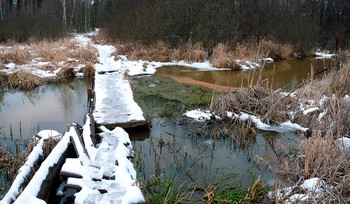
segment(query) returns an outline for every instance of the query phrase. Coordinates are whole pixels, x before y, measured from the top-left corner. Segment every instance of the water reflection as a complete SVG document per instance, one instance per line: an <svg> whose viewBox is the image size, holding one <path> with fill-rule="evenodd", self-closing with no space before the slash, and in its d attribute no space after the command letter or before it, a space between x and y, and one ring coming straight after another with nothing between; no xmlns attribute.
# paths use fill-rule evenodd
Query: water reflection
<svg viewBox="0 0 350 204"><path fill-rule="evenodd" d="M88 80L76 79L59 84L51 84L42 86L30 91L23 91L3 92L0 113L0 127L4 127L0 131L0 140L3 145L7 144L10 152L15 152L15 146L8 142L9 139L14 140L24 138L29 138L39 129L53 129L64 132L66 128L66 124L74 122L82 124L85 115L87 111L86 103L87 99L86 92L88 85Z"/></svg>
<svg viewBox="0 0 350 204"><path fill-rule="evenodd" d="M222 139L216 140L209 138L203 138L203 136L197 136L196 132L203 124L199 123L189 124L178 119L164 118L153 118L150 137L143 141L132 141L135 149L144 153L142 157L143 162L138 166L143 168L141 168L138 175L143 177L146 180L154 176L160 176L163 172L167 172L167 175L185 175L187 180L193 182L219 175L230 174L237 174L237 178L246 188L250 183L252 175L262 175L265 181L274 180L275 176L271 170L271 167L278 162L278 157L281 147L280 143L288 144L292 146L297 143L292 142L298 137L293 133L286 133L282 134L273 132L258 132L256 139L247 147L243 148L238 145L231 139ZM275 144L278 138L279 145Z"/></svg>
<svg viewBox="0 0 350 204"><path fill-rule="evenodd" d="M324 59L306 58L304 59L292 59L284 61L267 64L265 66L261 73L262 80L267 79L269 83L274 89L281 88L290 90L295 88L309 77L311 68L310 67L312 63L314 70L314 74L326 68L330 68L329 70L339 66L340 60L336 61L332 59ZM168 75L188 78L213 84L215 83L222 86L234 87L247 86L249 77L253 75L254 70L242 71L234 70L236 71L199 71L193 68L174 66L169 66L167 67L158 68L155 75L162 76L168 76ZM255 75L255 80L261 74L258 68Z"/></svg>

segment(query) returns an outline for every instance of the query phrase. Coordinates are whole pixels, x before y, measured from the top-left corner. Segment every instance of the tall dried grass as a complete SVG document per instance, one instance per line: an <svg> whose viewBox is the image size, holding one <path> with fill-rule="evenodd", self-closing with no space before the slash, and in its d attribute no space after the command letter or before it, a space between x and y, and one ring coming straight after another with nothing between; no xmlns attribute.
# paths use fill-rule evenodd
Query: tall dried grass
<svg viewBox="0 0 350 204"><path fill-rule="evenodd" d="M7 79L6 83L10 88L27 89L31 89L36 87L43 83L44 81L43 79L28 72L23 70L20 70L13 73L7 75Z"/></svg>
<svg viewBox="0 0 350 204"><path fill-rule="evenodd" d="M234 52L230 51L228 47L228 46L225 45L221 43L219 43L214 49L212 54L211 57L211 63L214 67L221 68L242 69L241 68L241 67L236 61L237 57L236 59Z"/></svg>
<svg viewBox="0 0 350 204"><path fill-rule="evenodd" d="M6 67L1 61L0 63L0 71L2 69L6 69Z"/></svg>
<svg viewBox="0 0 350 204"><path fill-rule="evenodd" d="M293 55L294 49L292 45L288 44L280 44L269 41L263 40L262 43L261 47L263 55L264 54L268 54L267 56L274 59L275 60L284 60L292 57Z"/></svg>
<svg viewBox="0 0 350 204"><path fill-rule="evenodd" d="M315 201L321 201L328 203L348 203L350 200L350 164L349 160L350 156L350 149L343 149L334 138L334 134L331 130L325 134L314 131L311 137L302 141L300 145L300 149L297 154L285 159L283 163L281 163L280 172L292 181L296 182L301 178L307 179L316 177L320 178L326 182L328 186L323 186L325 194L320 197L314 196Z"/></svg>
<svg viewBox="0 0 350 204"><path fill-rule="evenodd" d="M70 52L68 55L70 58L74 58L78 60L82 63L95 63L97 60L97 54L96 56L97 51L94 47L90 46L86 46L88 47L79 48L81 49L76 49Z"/></svg>
<svg viewBox="0 0 350 204"><path fill-rule="evenodd" d="M327 74L322 78L320 83L310 83L296 91L299 98L305 101L313 101L316 103L320 110L307 117L296 117L294 121L311 129L320 131L325 134L327 131L331 130L335 135L335 137L339 136L350 135L350 100L345 97L346 95L350 96L350 64L345 64L338 70L334 70ZM323 117L319 117L321 113L325 114ZM298 114L302 116L302 112Z"/></svg>
<svg viewBox="0 0 350 204"><path fill-rule="evenodd" d="M203 62L206 58L206 53L204 49L203 44L198 42L194 44L190 41L188 42L187 42L185 46L181 46L173 50L172 55L171 57L172 61L179 61L183 60L189 63L196 62Z"/></svg>
<svg viewBox="0 0 350 204"><path fill-rule="evenodd" d="M95 75L95 70L94 66L90 63L87 63L83 68L83 73L89 78Z"/></svg>
<svg viewBox="0 0 350 204"><path fill-rule="evenodd" d="M158 61L162 62L179 61L183 60L187 62L200 62L204 61L206 57L206 53L202 44L202 43L191 44L193 42L188 42L185 46L181 46L175 49L171 49L170 46L162 41L157 41L157 42L149 46L142 45L136 42L130 42L123 45L116 45L117 49L113 55L117 57L119 55L126 55L129 59L134 60Z"/></svg>
<svg viewBox="0 0 350 204"><path fill-rule="evenodd" d="M298 99L288 96L282 96L279 92L260 84L256 84L255 86L244 88L242 88L235 92L224 95L219 96L213 99L211 111L223 118L227 118L226 111L230 111L239 114L242 112L250 114L261 117L262 122L279 124L285 121L290 119L289 111L295 111L298 107Z"/></svg>
<svg viewBox="0 0 350 204"><path fill-rule="evenodd" d="M19 65L28 63L32 58L30 52L26 49L28 48L22 48L21 46L17 45L14 46L10 48L4 48L0 49L0 63L4 64L11 63L19 64Z"/></svg>

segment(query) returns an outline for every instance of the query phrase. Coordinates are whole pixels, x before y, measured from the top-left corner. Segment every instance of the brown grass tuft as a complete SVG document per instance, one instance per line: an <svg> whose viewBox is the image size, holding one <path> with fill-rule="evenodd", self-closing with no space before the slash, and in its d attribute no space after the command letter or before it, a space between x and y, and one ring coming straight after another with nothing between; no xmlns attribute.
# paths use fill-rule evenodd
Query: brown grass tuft
<svg viewBox="0 0 350 204"><path fill-rule="evenodd" d="M93 40L96 42L102 43L107 42L109 41L107 40L111 38L108 37L108 35L105 29L101 28L101 30L100 28L96 36L93 36Z"/></svg>
<svg viewBox="0 0 350 204"><path fill-rule="evenodd" d="M154 61L167 62L171 61L171 58L170 49L169 45L162 41L157 41L157 42L151 45L149 49L147 49L146 54L146 59L144 60Z"/></svg>
<svg viewBox="0 0 350 204"><path fill-rule="evenodd" d="M23 70L20 70L13 73L7 75L7 84L10 88L27 89L31 89L36 87L43 83L42 82L44 80L39 77L27 72Z"/></svg>
<svg viewBox="0 0 350 204"><path fill-rule="evenodd" d="M87 62L93 63L97 61L96 50L96 49L90 46L86 47L84 47L73 51L68 55L72 58L75 58L79 60L80 62L85 63L89 63Z"/></svg>
<svg viewBox="0 0 350 204"><path fill-rule="evenodd" d="M350 164L348 161L350 157L350 149L346 150L339 146L338 142L333 137L334 133L332 131L328 131L325 135L319 132L313 132L311 137L302 141L300 149L296 156L292 156L288 158L281 164L280 169L283 174L292 181L296 182L301 177L305 179L317 177L322 179L329 185L334 186L332 188L325 189L326 194L319 198L315 197L316 201L320 199L327 203L332 202L341 203L347 200L350 200Z"/></svg>
<svg viewBox="0 0 350 204"><path fill-rule="evenodd" d="M214 67L221 68L242 69L241 68L241 67L236 61L236 59L233 52L229 51L229 49L226 45L219 43L214 49L211 58L211 63Z"/></svg>
<svg viewBox="0 0 350 204"><path fill-rule="evenodd" d="M19 64L19 65L28 63L31 59L32 57L30 53L27 49L28 48L23 48L17 45L13 46L14 47L4 49L0 49L0 63L4 64L11 63Z"/></svg>
<svg viewBox="0 0 350 204"><path fill-rule="evenodd" d="M342 66L339 70L332 71L323 77L320 83L315 82L307 85L297 90L296 95L305 101L312 101L316 102L316 106L321 110L307 117L300 117L297 115L294 121L305 127L309 127L310 129L319 131L324 134L330 130L336 135L333 137L337 137L346 135L350 135L350 100L346 99L344 95L350 95L350 63ZM319 117L321 113L326 113L323 117ZM298 114L302 116L302 112ZM323 103L319 104L320 100Z"/></svg>
<svg viewBox="0 0 350 204"><path fill-rule="evenodd" d="M224 95L214 98L211 111L223 118L227 118L226 111L230 111L239 114L243 112L257 116L261 117L264 122L271 123L279 124L289 119L290 119L289 111L296 110L298 106L298 100L289 96L283 96L278 92L258 84L252 87L242 88L235 92Z"/></svg>
<svg viewBox="0 0 350 204"><path fill-rule="evenodd" d="M185 45L187 46L182 46L178 48L173 50L171 58L174 61L179 61L183 60L189 63L196 62L203 62L206 58L206 53L204 50L203 44L202 43L198 43L194 44L190 41Z"/></svg>
<svg viewBox="0 0 350 204"><path fill-rule="evenodd" d="M6 69L6 67L1 61L0 63L0 71L2 69Z"/></svg>
<svg viewBox="0 0 350 204"><path fill-rule="evenodd" d="M268 54L268 57L272 58L275 60L284 60L292 57L293 56L293 52L294 50L292 45L288 44L280 44L274 43L271 41L262 40L262 46L261 44L262 54L264 55Z"/></svg>
<svg viewBox="0 0 350 204"><path fill-rule="evenodd" d="M77 73L75 73L73 68L65 67L63 67L57 74L57 75L59 79L60 80L64 80L66 79L75 77L75 74Z"/></svg>
<svg viewBox="0 0 350 204"><path fill-rule="evenodd" d="M234 58L244 60L254 61L256 60L257 52L257 44L253 43L239 43L235 46L234 51L232 54Z"/></svg>
<svg viewBox="0 0 350 204"><path fill-rule="evenodd" d="M89 78L95 75L95 70L94 66L90 63L87 63L83 68L83 73Z"/></svg>

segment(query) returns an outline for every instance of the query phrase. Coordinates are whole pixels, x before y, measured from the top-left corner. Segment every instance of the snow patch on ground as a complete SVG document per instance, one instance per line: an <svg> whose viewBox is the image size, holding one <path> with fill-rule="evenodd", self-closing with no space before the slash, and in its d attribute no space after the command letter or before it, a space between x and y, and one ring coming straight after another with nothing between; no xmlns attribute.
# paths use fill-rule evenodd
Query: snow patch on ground
<svg viewBox="0 0 350 204"><path fill-rule="evenodd" d="M204 122L208 120L212 117L212 115L209 110L203 111L199 109L195 109L197 110L188 111L187 110L185 114L184 112L184 115L195 120L200 122Z"/></svg>
<svg viewBox="0 0 350 204"><path fill-rule="evenodd" d="M350 150L350 138L346 137L343 137L338 139L339 145L339 147L345 150Z"/></svg>
<svg viewBox="0 0 350 204"><path fill-rule="evenodd" d="M250 120L255 124L258 129L269 131L284 132L294 131L297 130L304 131L304 132L308 130L308 128L304 128L297 124L293 123L289 121L283 123L279 126L267 124L261 121L260 117L241 112L240 115L234 113L227 110L226 115L230 118L234 118L238 119L242 121ZM200 122L204 122L209 120L214 117L217 119L221 119L220 117L213 114L208 110L204 110L196 109L197 110L185 111L187 112L183 114L190 118Z"/></svg>
<svg viewBox="0 0 350 204"><path fill-rule="evenodd" d="M331 54L322 52L315 52L316 58L316 59L320 59L331 58L334 56L335 56L335 54Z"/></svg>
<svg viewBox="0 0 350 204"><path fill-rule="evenodd" d="M326 184L322 179L318 178L312 178L304 181L301 185L289 187L284 188L269 192L268 195L270 198L276 198L277 201L285 203L294 203L302 201L307 201L307 200L312 198L313 197L318 197L316 198L323 196L327 188L332 188L332 187ZM296 193L292 194L294 188L295 190L296 188L300 188L302 190L306 192L307 193Z"/></svg>

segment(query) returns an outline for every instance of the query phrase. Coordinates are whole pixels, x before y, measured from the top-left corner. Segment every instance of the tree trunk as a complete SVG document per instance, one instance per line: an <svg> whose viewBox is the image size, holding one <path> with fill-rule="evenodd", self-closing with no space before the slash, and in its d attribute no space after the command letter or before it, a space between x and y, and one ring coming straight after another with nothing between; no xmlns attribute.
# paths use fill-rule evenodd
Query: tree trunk
<svg viewBox="0 0 350 204"><path fill-rule="evenodd" d="M63 19L63 31L65 34L66 30L67 26L66 28L67 23L66 14L66 0L62 0L63 12L63 17L62 15Z"/></svg>
<svg viewBox="0 0 350 204"><path fill-rule="evenodd" d="M76 4L76 0L74 0L73 3L72 11L70 19L69 28L70 31L73 23L73 19L75 11Z"/></svg>
<svg viewBox="0 0 350 204"><path fill-rule="evenodd" d="M0 0L0 21L3 22L4 20L3 11L2 0Z"/></svg>

